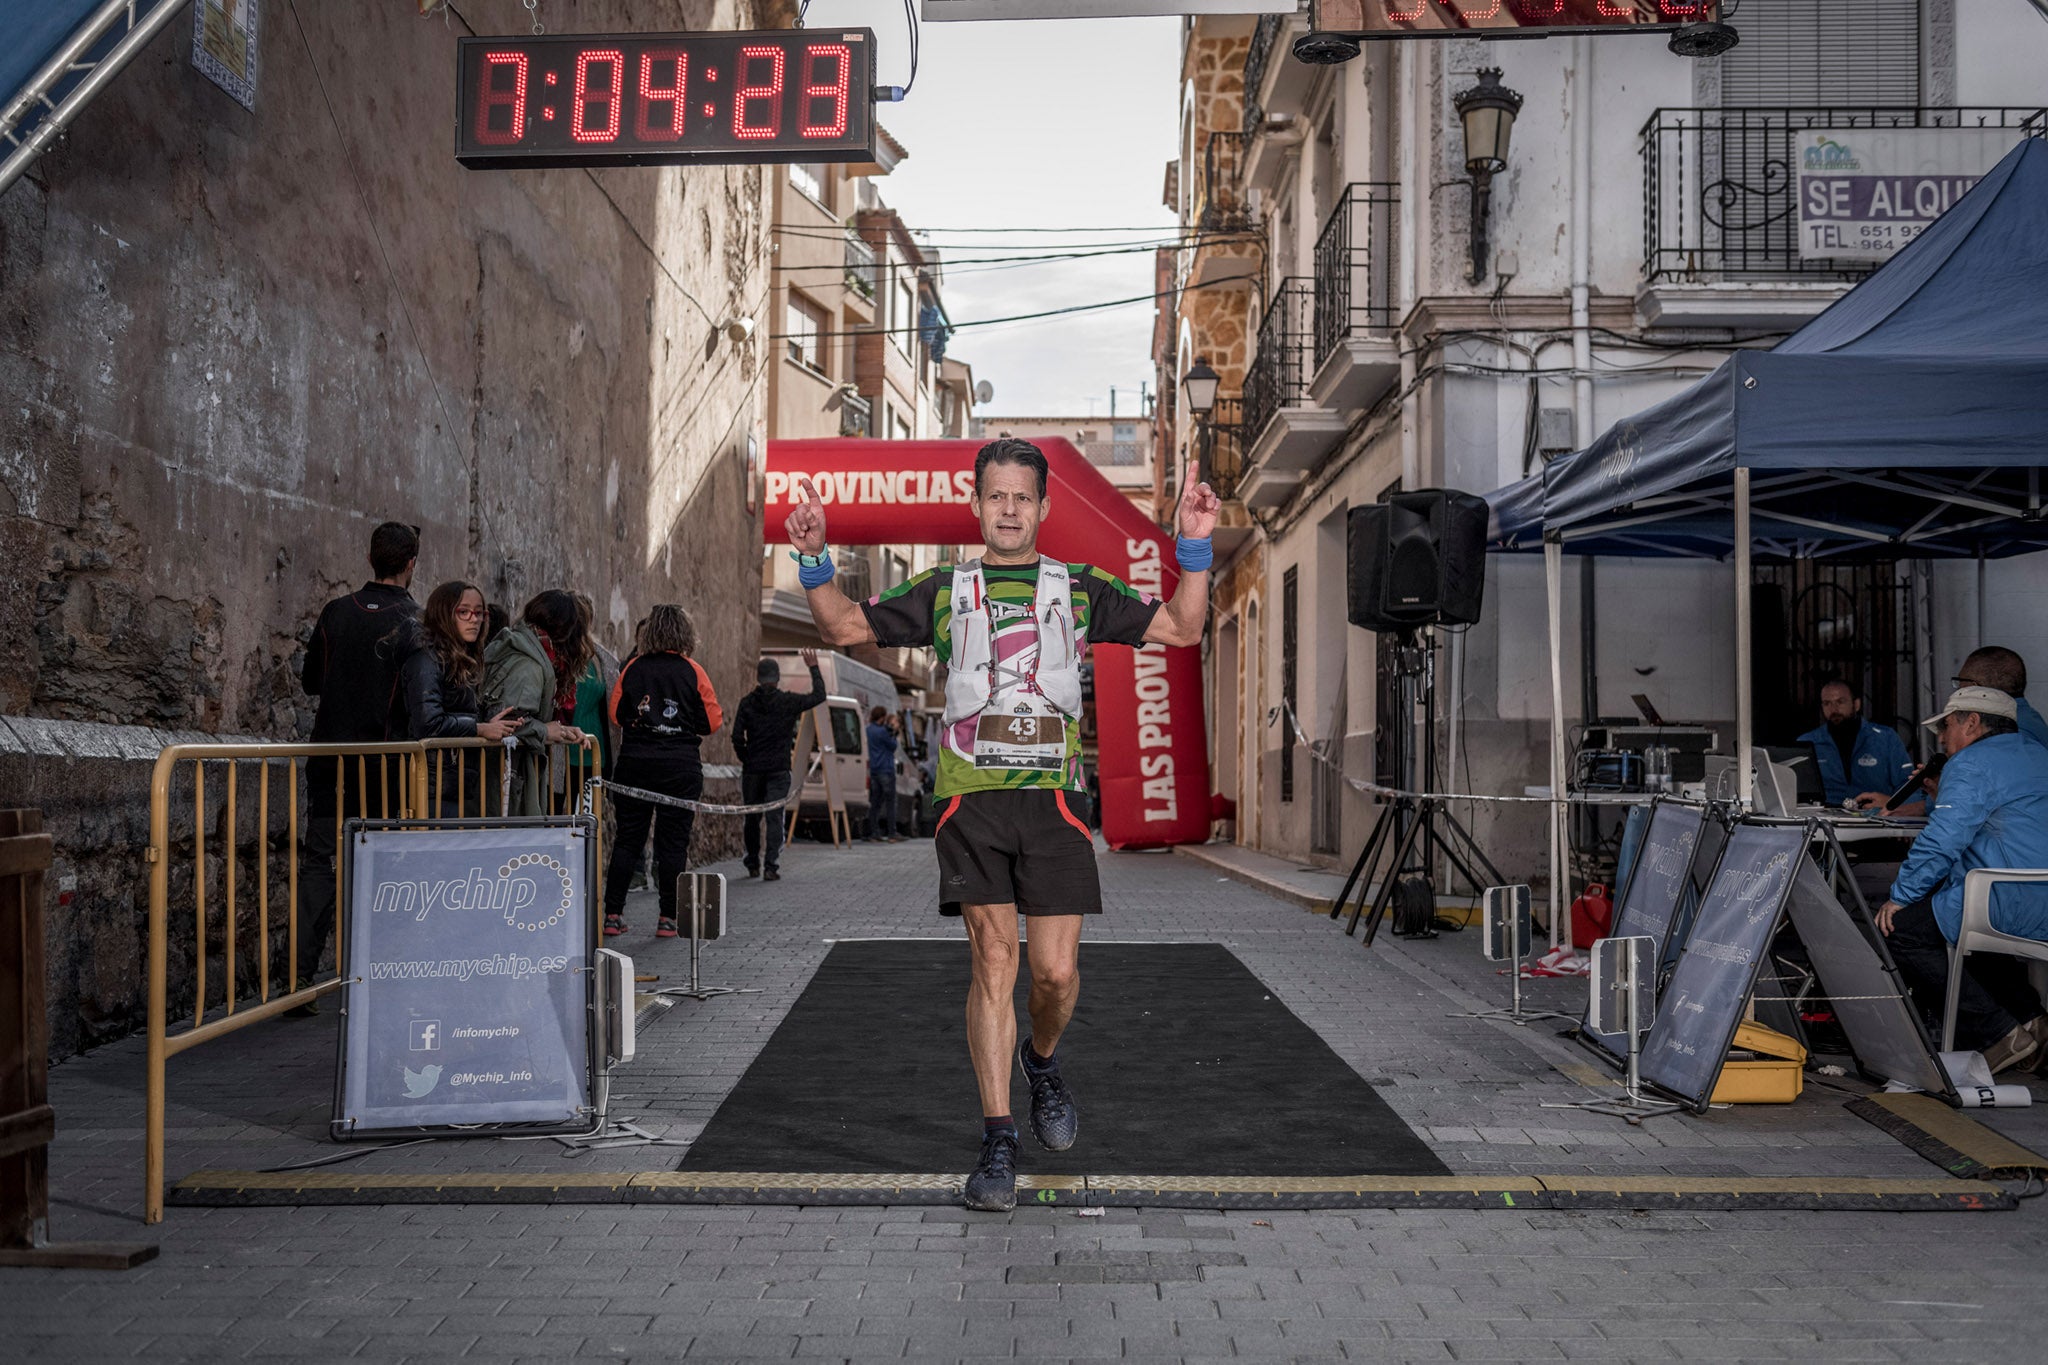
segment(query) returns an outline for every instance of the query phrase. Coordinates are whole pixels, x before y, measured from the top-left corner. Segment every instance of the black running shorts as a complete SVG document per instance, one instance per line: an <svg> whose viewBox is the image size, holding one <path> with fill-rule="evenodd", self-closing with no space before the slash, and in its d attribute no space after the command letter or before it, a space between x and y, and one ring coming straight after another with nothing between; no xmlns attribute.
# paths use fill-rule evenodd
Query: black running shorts
<svg viewBox="0 0 2048 1365"><path fill-rule="evenodd" d="M958 917L962 904L1014 904L1023 915L1100 914L1101 896L1093 836L1072 811L1062 791L1042 787L1011 790L969 792L946 799L940 805L935 843L939 867L941 913Z"/></svg>

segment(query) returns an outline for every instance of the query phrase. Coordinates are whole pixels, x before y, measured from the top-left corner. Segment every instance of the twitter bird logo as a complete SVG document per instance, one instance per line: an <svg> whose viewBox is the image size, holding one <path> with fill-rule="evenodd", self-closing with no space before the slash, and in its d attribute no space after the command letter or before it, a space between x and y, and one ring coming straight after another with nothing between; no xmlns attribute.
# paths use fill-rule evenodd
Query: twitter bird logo
<svg viewBox="0 0 2048 1365"><path fill-rule="evenodd" d="M434 1090L442 1073L442 1066L438 1064L429 1064L417 1071L409 1067L403 1067L405 1095L409 1098L423 1098Z"/></svg>

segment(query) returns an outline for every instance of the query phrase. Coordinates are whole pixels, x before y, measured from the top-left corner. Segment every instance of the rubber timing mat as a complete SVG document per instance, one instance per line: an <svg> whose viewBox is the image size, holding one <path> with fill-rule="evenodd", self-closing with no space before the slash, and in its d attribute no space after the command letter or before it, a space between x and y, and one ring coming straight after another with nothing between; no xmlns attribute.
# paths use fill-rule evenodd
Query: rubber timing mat
<svg viewBox="0 0 2048 1365"><path fill-rule="evenodd" d="M1081 1111L1081 1139L1066 1152L1046 1152L1029 1136L1029 1092L1011 1063L1011 1108L1022 1133L1020 1173L1083 1176L1129 1171L1148 1177L1445 1176L1448 1169L1372 1087L1223 947L1207 944L1090 943L1080 949L1081 1000L1058 1054ZM839 942L678 1168L681 1172L961 1172L978 1154L981 1110L963 1031L970 951L963 940L890 940ZM1021 1035L1028 973L1020 967L1017 995Z"/></svg>
<svg viewBox="0 0 2048 1365"><path fill-rule="evenodd" d="M1848 1102L1844 1108L1885 1131L1917 1153L1959 1178L1986 1180L2015 1179L2048 1175L2047 1159L1928 1095L1915 1093L1880 1093Z"/></svg>

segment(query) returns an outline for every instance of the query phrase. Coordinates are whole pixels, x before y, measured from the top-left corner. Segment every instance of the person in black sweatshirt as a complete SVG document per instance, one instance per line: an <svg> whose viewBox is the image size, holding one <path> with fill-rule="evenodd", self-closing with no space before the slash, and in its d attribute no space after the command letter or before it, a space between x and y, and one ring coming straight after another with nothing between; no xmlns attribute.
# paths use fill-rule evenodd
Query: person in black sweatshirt
<svg viewBox="0 0 2048 1365"><path fill-rule="evenodd" d="M815 651L806 649L798 654L810 673L811 691L800 694L781 688L781 665L773 658L762 658L757 669L758 686L743 698L736 709L732 742L741 766L742 800L746 805L786 800L791 787L791 758L795 735L803 713L825 702L826 692ZM781 813L750 814L744 818L744 861L748 878L761 874L765 881L780 880L779 861L785 826ZM768 829L764 863L761 834L764 818Z"/></svg>
<svg viewBox="0 0 2048 1365"><path fill-rule="evenodd" d="M414 647L402 666L401 678L410 738L417 740L470 737L499 741L519 726L508 706L492 718L484 719L479 694L483 673L481 637L488 615L481 589L465 581L443 583L430 594L413 637ZM428 811L438 818L481 817L488 813L481 799L487 753L442 749L429 770Z"/></svg>
<svg viewBox="0 0 2048 1365"><path fill-rule="evenodd" d="M309 740L319 744L374 743L405 738L406 726L398 676L407 629L420 610L408 591L419 554L419 529L399 522L384 522L372 531L368 555L374 577L358 590L326 603L306 644L300 679L304 692L319 700ZM308 986L334 927L336 891L335 859L339 850L337 818L399 816L403 762L338 763L333 757L314 757L306 760L307 822L300 848L299 923L296 986ZM318 1013L310 1003L288 1012L297 1017ZM364 791L358 772L370 783Z"/></svg>
<svg viewBox="0 0 2048 1365"><path fill-rule="evenodd" d="M722 712L708 675L690 656L697 640L693 622L679 605L662 604L651 611L636 655L623 666L611 690L608 713L623 734L612 777L619 784L684 799L698 800L704 786L699 744L722 725ZM659 908L658 937L676 937L677 878L686 868L694 811L653 803L615 792L616 836L605 883L604 935L613 937L627 931L623 910L629 883L652 823Z"/></svg>

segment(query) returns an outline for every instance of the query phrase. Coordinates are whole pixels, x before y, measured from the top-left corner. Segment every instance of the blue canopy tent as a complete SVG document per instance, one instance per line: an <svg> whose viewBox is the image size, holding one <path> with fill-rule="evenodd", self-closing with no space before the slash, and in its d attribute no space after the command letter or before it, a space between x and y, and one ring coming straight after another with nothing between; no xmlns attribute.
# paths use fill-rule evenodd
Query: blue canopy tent
<svg viewBox="0 0 2048 1365"><path fill-rule="evenodd" d="M1951 208L1889 262L1771 350L1740 351L1695 386L1611 428L1588 446L1489 496L1496 550L1544 549L1549 583L1553 714L1552 783L1564 784L1560 599L1562 553L1728 557L1734 561L1737 617L1737 757L1741 793L1752 796L1749 604L1751 558L2002 556L2048 548L2041 487L2048 470L2048 141L2027 136Z"/></svg>

